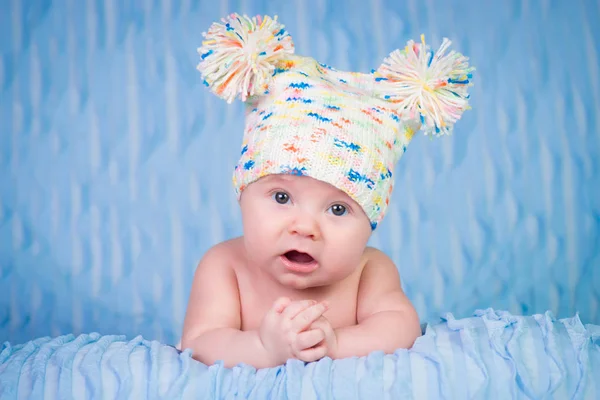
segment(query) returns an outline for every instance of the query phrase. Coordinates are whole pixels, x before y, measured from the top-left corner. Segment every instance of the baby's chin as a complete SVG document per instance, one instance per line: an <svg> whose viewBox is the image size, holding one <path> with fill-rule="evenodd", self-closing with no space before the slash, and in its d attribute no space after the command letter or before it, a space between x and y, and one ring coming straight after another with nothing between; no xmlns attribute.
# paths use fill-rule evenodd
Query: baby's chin
<svg viewBox="0 0 600 400"><path fill-rule="evenodd" d="M297 290L305 290L318 288L327 286L332 284L335 282L330 282L320 279L315 276L298 276L291 274L285 274L285 275L277 277L277 281L283 286L290 289Z"/></svg>
<svg viewBox="0 0 600 400"><path fill-rule="evenodd" d="M301 291L312 290L320 291L320 289L325 289L330 286L334 286L344 280L344 277L330 277L332 276L325 277L316 273L305 276L301 276L292 274L284 274L276 277L276 281L281 285L289 289Z"/></svg>

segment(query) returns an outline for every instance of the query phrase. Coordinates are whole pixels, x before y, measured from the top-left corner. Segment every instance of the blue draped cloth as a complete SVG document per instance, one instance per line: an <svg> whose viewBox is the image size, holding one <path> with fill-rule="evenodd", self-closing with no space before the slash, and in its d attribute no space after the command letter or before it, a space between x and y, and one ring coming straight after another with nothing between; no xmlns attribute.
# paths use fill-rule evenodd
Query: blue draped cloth
<svg viewBox="0 0 600 400"><path fill-rule="evenodd" d="M326 358L312 364L290 359L285 365L259 370L244 364L224 369L222 362L207 366L193 359L189 350L180 351L171 346L139 337L128 340L125 336L92 334L39 338L20 345L3 344L0 353L0 399L67 399L109 398L128 399L268 399L465 399L470 398L493 399L550 398L563 399L600 399L600 326L582 323L578 316L557 320L550 312L528 316L516 316L506 312L488 309L476 311L472 317L457 320L450 314L444 315L441 321L427 325L423 336L418 339L410 350L401 349L392 354L374 352L367 356L335 360Z"/></svg>

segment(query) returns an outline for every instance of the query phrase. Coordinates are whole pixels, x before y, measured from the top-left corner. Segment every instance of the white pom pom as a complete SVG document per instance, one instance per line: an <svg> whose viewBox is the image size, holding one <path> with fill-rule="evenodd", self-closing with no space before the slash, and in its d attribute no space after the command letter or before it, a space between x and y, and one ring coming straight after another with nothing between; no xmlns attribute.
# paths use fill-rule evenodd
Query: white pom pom
<svg viewBox="0 0 600 400"><path fill-rule="evenodd" d="M222 20L223 24L217 23L212 24L208 32L204 34L205 39L198 51L202 59L197 68L201 73L205 83L217 95L230 103L239 95L243 102L250 96L265 93L275 68L274 64L281 57L294 52L294 46L290 35L283 29L284 25L277 22L277 16L273 19L268 16L262 18L258 16L251 19L244 15L233 14Z"/></svg>
<svg viewBox="0 0 600 400"><path fill-rule="evenodd" d="M394 50L375 73L377 83L376 90L380 96L398 105L408 113L406 118L420 118L424 134L442 135L451 133L453 124L459 119L464 111L469 108L467 87L473 85L470 81L474 69L467 64L468 58L454 51L445 54L451 42L445 38L438 51L434 53L426 44L422 35L422 42L418 44L411 40L403 50Z"/></svg>

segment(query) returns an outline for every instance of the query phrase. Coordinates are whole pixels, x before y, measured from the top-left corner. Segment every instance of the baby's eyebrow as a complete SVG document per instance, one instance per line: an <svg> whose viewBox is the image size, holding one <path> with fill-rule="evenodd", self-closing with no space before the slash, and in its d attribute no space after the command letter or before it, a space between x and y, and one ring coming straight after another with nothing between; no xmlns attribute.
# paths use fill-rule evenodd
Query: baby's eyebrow
<svg viewBox="0 0 600 400"><path fill-rule="evenodd" d="M272 184L274 183L278 183L293 184L293 178L289 176L276 174L277 175L270 175L264 178L266 183Z"/></svg>
<svg viewBox="0 0 600 400"><path fill-rule="evenodd" d="M349 207L354 208L358 206L355 201L349 196L344 193L334 193L329 196L328 197L329 201L333 203L341 203L346 206Z"/></svg>
<svg viewBox="0 0 600 400"><path fill-rule="evenodd" d="M347 207L353 207L352 203L346 199L337 196L335 197L331 197L333 198L329 201L332 205L334 204L338 204L343 205Z"/></svg>
<svg viewBox="0 0 600 400"><path fill-rule="evenodd" d="M278 178L270 178L269 176L269 179L265 179L262 183L262 187L267 190L272 190L276 188L278 188L287 191L291 191L292 188L293 190L293 186L290 181L284 179Z"/></svg>

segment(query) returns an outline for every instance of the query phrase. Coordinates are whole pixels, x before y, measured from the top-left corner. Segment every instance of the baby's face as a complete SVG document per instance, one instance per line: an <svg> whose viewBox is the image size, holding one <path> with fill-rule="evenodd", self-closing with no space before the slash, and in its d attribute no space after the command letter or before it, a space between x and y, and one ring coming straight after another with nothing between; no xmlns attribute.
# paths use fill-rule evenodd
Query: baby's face
<svg viewBox="0 0 600 400"><path fill-rule="evenodd" d="M287 175L270 175L248 186L243 192L240 200L244 229L244 240L250 265L257 266L284 286L299 289L328 285L339 281L350 275L359 265L368 240L372 232L368 218L360 206L342 191L329 184L307 177Z"/></svg>

